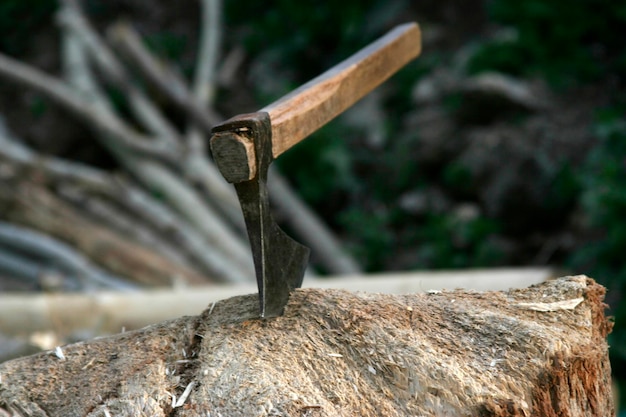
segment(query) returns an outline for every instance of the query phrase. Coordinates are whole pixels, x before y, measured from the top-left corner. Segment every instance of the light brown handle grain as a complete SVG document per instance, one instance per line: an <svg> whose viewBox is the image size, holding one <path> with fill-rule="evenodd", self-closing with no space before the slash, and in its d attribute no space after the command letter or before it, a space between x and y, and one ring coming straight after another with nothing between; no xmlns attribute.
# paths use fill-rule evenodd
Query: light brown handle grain
<svg viewBox="0 0 626 417"><path fill-rule="evenodd" d="M413 23L398 26L385 35L339 64L275 102L259 111L269 113L272 127L272 153L275 158L302 140L348 108L387 79L419 54L421 49L421 37L418 25Z"/></svg>

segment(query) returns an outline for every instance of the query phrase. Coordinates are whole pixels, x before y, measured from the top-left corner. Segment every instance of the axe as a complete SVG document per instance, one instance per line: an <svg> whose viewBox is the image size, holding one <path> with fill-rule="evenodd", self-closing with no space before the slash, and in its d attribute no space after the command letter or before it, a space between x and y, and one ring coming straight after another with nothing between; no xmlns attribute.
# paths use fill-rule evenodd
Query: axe
<svg viewBox="0 0 626 417"><path fill-rule="evenodd" d="M252 252L259 294L261 317L272 317L281 315L292 291L301 286L309 256L309 249L292 239L277 225L270 212L267 184L268 169L273 160L345 110L396 72L420 53L421 43L419 27L415 22L398 26L385 35L342 62L273 103L255 113L239 115L213 127L210 146L215 163L226 180L234 184L242 209Z"/></svg>

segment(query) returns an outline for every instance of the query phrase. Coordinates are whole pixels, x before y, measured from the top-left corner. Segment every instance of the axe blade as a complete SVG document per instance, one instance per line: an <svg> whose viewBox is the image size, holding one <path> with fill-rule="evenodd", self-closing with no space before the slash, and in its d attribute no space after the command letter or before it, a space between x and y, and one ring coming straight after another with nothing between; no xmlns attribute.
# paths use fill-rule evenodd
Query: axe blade
<svg viewBox="0 0 626 417"><path fill-rule="evenodd" d="M251 179L240 181L233 180L241 206L251 247L259 293L260 309L260 317L273 317L281 315L292 291L301 286L308 263L310 250L287 235L278 225L271 214L267 184L268 169L273 159L272 153L271 126L269 115L263 111L257 113L241 115L213 128L215 143L212 139L212 149L217 161L233 161L232 156L227 153L237 154L237 148L233 151L227 145L249 141L253 149L252 156L254 160L255 171ZM234 169L246 167L246 164L236 163ZM221 166L222 172L234 167L225 168Z"/></svg>
<svg viewBox="0 0 626 417"><path fill-rule="evenodd" d="M270 214L266 181L269 165L277 157L349 107L374 88L379 85L420 53L421 47L421 37L418 24L408 23L397 27L339 64L256 113L238 116L212 129L211 148L215 162L226 180L235 185L245 219L253 255L261 305L261 316L266 317L280 315L288 301L290 292L301 285L308 260L309 249L292 240L278 226Z"/></svg>

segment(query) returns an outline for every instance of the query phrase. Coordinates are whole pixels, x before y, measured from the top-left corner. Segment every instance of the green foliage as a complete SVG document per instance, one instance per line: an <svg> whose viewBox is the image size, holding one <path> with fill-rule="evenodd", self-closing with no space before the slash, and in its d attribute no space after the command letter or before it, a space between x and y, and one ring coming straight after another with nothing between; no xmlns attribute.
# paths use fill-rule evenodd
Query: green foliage
<svg viewBox="0 0 626 417"><path fill-rule="evenodd" d="M439 63L441 58L437 54L433 53L427 56L422 56L418 59L411 61L403 68L393 75L387 87L394 89L385 103L385 107L392 110L391 115L403 115L409 111L414 110L415 106L412 94L413 88L417 80L431 72ZM389 127L395 132L399 131L398 126L394 125ZM391 122L396 122L399 117L390 117Z"/></svg>
<svg viewBox="0 0 626 417"><path fill-rule="evenodd" d="M616 107L600 113L596 133L600 141L597 147L589 154L585 168L581 174L583 189L581 196L581 204L590 223L590 233L592 237L583 246L573 253L569 262L573 269L584 272L597 279L609 288L608 299L616 319L615 331L610 335L611 353L615 371L623 377L623 366L614 366L617 364L626 365L626 328L623 323L626 322L626 305L623 298L626 293L626 226L624 219L626 211L626 122L623 116L625 108Z"/></svg>
<svg viewBox="0 0 626 417"><path fill-rule="evenodd" d="M298 67L302 76L308 78L318 73L329 65L344 57L346 53L351 53L357 48L362 46L378 33L370 33L367 29L368 12L375 6L385 2L373 0L345 0L340 3L305 0L297 2L286 0L274 0L265 2L251 1L229 2L225 3L227 23L232 26L252 24L251 30L244 36L242 40L247 49L252 52L264 51L275 48L280 48L281 55L285 62Z"/></svg>
<svg viewBox="0 0 626 417"><path fill-rule="evenodd" d="M471 181L467 181L472 175L467 167L458 163L452 162L445 165L442 175L443 183L450 191L459 196L471 197L473 186Z"/></svg>
<svg viewBox="0 0 626 417"><path fill-rule="evenodd" d="M595 265L603 265L610 273L604 278L609 282L622 281L626 288L626 259L622 250L626 247L626 224L623 220L626 212L626 123L622 117L611 113L601 115L602 120L597 124L597 134L601 143L590 153L582 180L584 188L581 198L582 204L593 226L599 228L602 232L601 239L591 244L590 249L594 253L593 260Z"/></svg>
<svg viewBox="0 0 626 417"><path fill-rule="evenodd" d="M332 123L314 133L309 140L303 141L282 156L277 161L282 170L293 173L291 177L301 196L308 202L322 209L330 197L346 192L353 187L357 186L358 182L353 171L353 159L350 152L348 136L349 132L339 124Z"/></svg>
<svg viewBox="0 0 626 417"><path fill-rule="evenodd" d="M341 213L339 217L339 221L346 229L351 231L351 238L352 242L351 249L354 254L368 270L379 270L384 268L390 254L394 248L394 233L391 223L389 214L385 209L373 210L365 210L361 207L354 206Z"/></svg>
<svg viewBox="0 0 626 417"><path fill-rule="evenodd" d="M420 249L417 258L421 264L415 267L428 268L463 268L481 266L497 265L503 255L489 237L498 232L499 228L495 221L483 217L479 217L466 219L454 213L428 215L422 225L416 225L415 232Z"/></svg>
<svg viewBox="0 0 626 417"><path fill-rule="evenodd" d="M404 268L439 269L463 268L500 265L504 254L493 237L501 232L498 222L475 213L449 212L442 213L428 212L424 215L416 216L405 212L400 208L377 198L373 203L370 198L368 205L356 204L343 211L339 216L339 223L350 231L351 246L354 253L368 270L377 270L395 268L394 261L398 253L409 251L411 261L405 260Z"/></svg>
<svg viewBox="0 0 626 417"><path fill-rule="evenodd" d="M621 41L615 34L617 29L626 25L626 3L609 0L580 0L576 1L560 0L547 1L539 0L518 1L514 0L495 0L490 3L489 11L492 20L512 29L511 33L501 39L484 44L469 62L468 68L470 72L479 72L485 70L497 70L516 75L542 74L555 86L566 86L574 82L595 80L610 71L618 74L625 70L626 54Z"/></svg>
<svg viewBox="0 0 626 417"><path fill-rule="evenodd" d="M187 44L187 40L184 36L168 32L160 32L158 33L153 33L145 38L146 43L149 49L153 51L155 55L169 62L180 62L182 54L184 51Z"/></svg>
<svg viewBox="0 0 626 417"><path fill-rule="evenodd" d="M35 97L31 102L30 109L29 109L32 116L36 119L42 117L46 112L48 108L48 103L43 99L39 96L35 96Z"/></svg>
<svg viewBox="0 0 626 417"><path fill-rule="evenodd" d="M582 189L581 181L578 174L572 164L567 161L563 161L558 164L558 168L553 178L553 183L549 185L551 191L545 202L545 208L551 211L566 210L575 204L579 197Z"/></svg>
<svg viewBox="0 0 626 417"><path fill-rule="evenodd" d="M270 57L277 70L276 78L280 78L281 90L262 95L260 102L273 101L289 91L346 58L388 30L391 23L396 21L405 6L404 0L345 0L341 2L321 2L313 0L306 0L295 2L287 0L272 0L264 2L245 0L236 2L225 2L226 27L240 28L234 37L239 44L244 46L252 57L262 53Z"/></svg>

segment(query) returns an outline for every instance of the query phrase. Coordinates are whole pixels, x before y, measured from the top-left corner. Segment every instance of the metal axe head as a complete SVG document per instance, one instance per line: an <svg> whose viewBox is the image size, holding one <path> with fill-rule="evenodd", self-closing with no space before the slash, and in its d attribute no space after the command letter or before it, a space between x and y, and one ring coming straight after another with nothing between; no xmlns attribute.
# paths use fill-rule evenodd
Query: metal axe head
<svg viewBox="0 0 626 417"><path fill-rule="evenodd" d="M229 182L234 183L243 213L252 251L259 294L261 317L272 317L281 315L288 301L290 292L301 286L308 262L310 250L291 238L278 226L270 212L267 184L268 169L274 159L272 154L271 125L268 113L260 112L235 117L213 128L213 136L211 140L211 150L221 172Z"/></svg>
<svg viewBox="0 0 626 417"><path fill-rule="evenodd" d="M301 285L310 250L289 238L277 225L270 214L267 187L266 183L269 165L277 157L349 107L418 55L421 48L420 30L416 23L410 23L399 26L344 61L275 102L256 113L237 116L213 128L210 145L214 160L227 181L234 183L242 208L251 245L260 297L261 317L280 316L288 300L290 292Z"/></svg>

